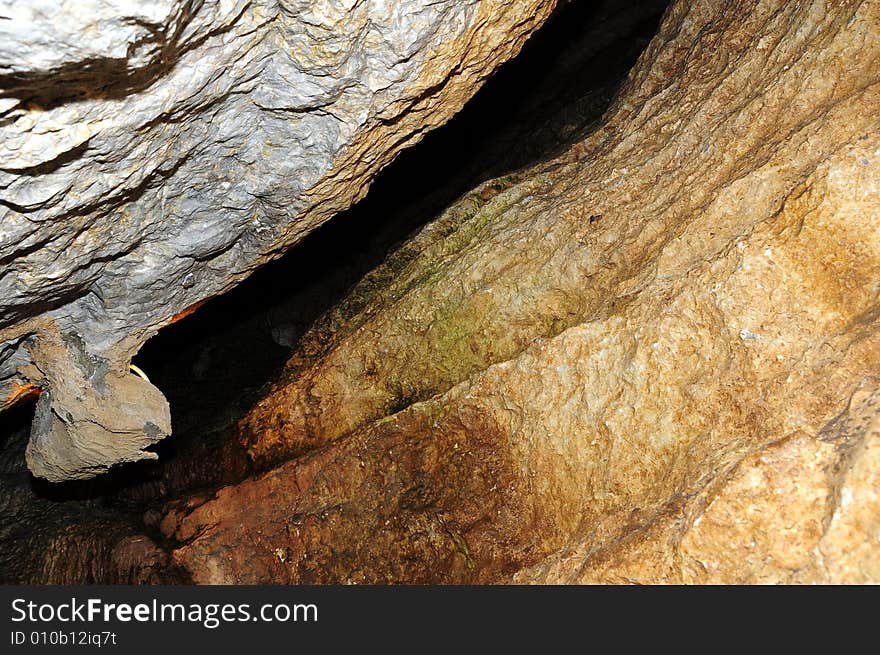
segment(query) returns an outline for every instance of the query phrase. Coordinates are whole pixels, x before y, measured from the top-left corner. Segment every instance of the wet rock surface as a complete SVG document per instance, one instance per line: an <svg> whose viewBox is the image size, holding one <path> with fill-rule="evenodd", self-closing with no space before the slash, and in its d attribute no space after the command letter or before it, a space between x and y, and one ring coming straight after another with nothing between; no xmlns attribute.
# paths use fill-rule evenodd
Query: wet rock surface
<svg viewBox="0 0 880 655"><path fill-rule="evenodd" d="M105 477L100 484L89 482L72 482L53 484L34 478L25 467L25 453L29 434L28 425L34 408L32 404L20 406L0 417L1 448L0 453L0 581L7 584L175 584L189 581L187 573L174 566L167 551L145 532L141 508L133 503L114 500L111 494L120 483Z"/></svg>

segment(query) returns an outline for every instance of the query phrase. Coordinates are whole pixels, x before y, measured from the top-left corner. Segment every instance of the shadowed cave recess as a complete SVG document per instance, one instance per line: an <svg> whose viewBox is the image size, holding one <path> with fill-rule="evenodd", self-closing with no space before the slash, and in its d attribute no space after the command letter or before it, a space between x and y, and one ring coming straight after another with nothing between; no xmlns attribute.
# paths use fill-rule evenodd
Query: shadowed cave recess
<svg viewBox="0 0 880 655"><path fill-rule="evenodd" d="M45 107L0 95L6 164L0 168L0 254L11 261L0 277L0 406L13 408L0 415L0 580L37 583L348 584L833 584L880 581L880 1L674 0L663 2L516 0L407 0L355 3L255 0L218 4L171 1L166 16L111 16L125 27L116 41L64 49L88 21L56 31L35 50L12 48L11 94L32 93ZM72 63L118 56L127 62L78 70ZM31 43L34 32L3 26L15 42ZM90 96L87 85L106 72L107 90ZM49 78L59 82L51 99L34 87Z"/></svg>
<svg viewBox="0 0 880 655"><path fill-rule="evenodd" d="M23 403L0 415L2 443L0 513L0 582L20 583L199 583L170 555L177 544L160 525L176 507L195 507L224 486L238 483L309 452L294 450L254 458L237 436L237 424L270 387L310 326L343 299L352 287L410 237L467 192L492 179L502 188L508 176L557 156L593 131L633 65L654 35L668 2L612 0L593 2L578 0L561 4L515 58L502 66L452 120L428 133L420 143L402 152L374 181L366 197L307 236L276 261L266 264L233 290L216 297L149 340L133 361L167 397L171 408L173 435L153 446L159 460L120 465L96 479L53 484L29 475L23 460L34 403ZM412 576L403 569L399 576L382 573L387 582L503 579L510 571L491 571L488 579L422 574ZM332 564L326 576L317 572L301 581L333 581ZM453 549L468 552L451 528ZM465 555L466 567L477 566ZM491 182L484 194L494 193Z"/></svg>

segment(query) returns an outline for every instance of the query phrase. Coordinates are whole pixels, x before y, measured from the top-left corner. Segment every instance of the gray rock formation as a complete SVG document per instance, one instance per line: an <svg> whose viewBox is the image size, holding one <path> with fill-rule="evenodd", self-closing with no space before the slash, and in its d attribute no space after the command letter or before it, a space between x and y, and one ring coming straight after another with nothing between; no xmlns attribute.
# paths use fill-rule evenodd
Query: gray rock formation
<svg viewBox="0 0 880 655"><path fill-rule="evenodd" d="M499 64L514 55L555 6L555 0L401 0L393 2L342 0L91 0L56 5L35 0L0 0L0 410L35 388L42 390L27 457L32 473L53 480L88 478L119 462L155 456L142 450L171 431L167 405L156 387L127 373L131 357L151 335L207 298L223 292L365 194L372 177L400 151L455 113Z"/></svg>

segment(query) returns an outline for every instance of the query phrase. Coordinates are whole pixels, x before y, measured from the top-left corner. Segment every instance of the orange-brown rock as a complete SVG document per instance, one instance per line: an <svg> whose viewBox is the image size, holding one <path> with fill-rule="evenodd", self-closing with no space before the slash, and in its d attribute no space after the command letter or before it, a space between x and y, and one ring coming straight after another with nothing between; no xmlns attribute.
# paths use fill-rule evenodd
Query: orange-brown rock
<svg viewBox="0 0 880 655"><path fill-rule="evenodd" d="M880 558L877 482L880 330L880 2L676 1L601 125L589 137L556 159L476 188L393 254L305 336L282 378L241 424L240 435L256 464L270 469L261 476L168 510L161 527L177 545L172 557L201 582L879 582Z"/></svg>

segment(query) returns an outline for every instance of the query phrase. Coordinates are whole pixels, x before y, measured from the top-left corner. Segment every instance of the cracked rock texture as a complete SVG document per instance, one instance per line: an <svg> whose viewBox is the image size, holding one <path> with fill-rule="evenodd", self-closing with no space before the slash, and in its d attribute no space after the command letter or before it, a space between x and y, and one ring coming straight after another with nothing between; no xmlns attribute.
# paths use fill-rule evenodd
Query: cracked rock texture
<svg viewBox="0 0 880 655"><path fill-rule="evenodd" d="M167 506L160 528L174 548L172 558L198 582L880 582L880 509L877 489L880 374L880 2L676 1L598 129L558 158L485 184L466 195L389 257L302 338L283 375L239 425L239 436L262 475Z"/></svg>
<svg viewBox="0 0 880 655"><path fill-rule="evenodd" d="M346 0L163 0L156 2L109 0L63 3L2 0L0 7L0 410L38 387L51 394L33 435L29 463L34 474L54 480L92 477L115 463L151 456L143 447L167 433L167 405L154 399L157 389L143 387L150 400L138 411L146 419L138 428L118 412L88 413L100 404L115 405L132 355L159 329L207 298L223 292L365 194L374 175L403 149L452 116L499 64L513 56L555 7L553 0L401 0L394 2ZM92 365L84 400L71 408L57 371L68 367L68 355L40 343L75 340ZM112 450L80 429L89 420L102 433L121 434Z"/></svg>

